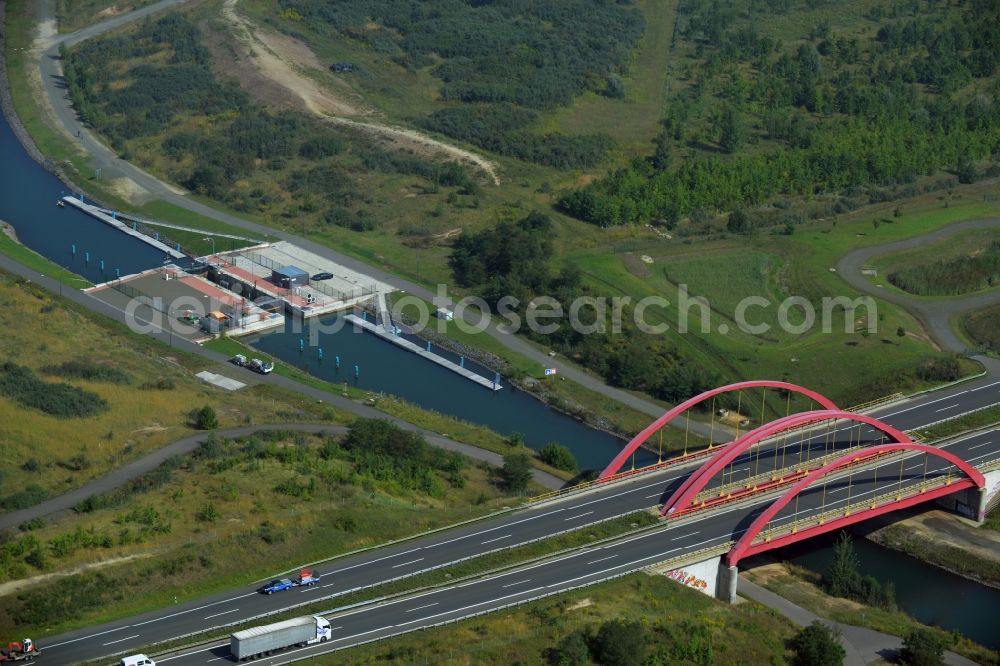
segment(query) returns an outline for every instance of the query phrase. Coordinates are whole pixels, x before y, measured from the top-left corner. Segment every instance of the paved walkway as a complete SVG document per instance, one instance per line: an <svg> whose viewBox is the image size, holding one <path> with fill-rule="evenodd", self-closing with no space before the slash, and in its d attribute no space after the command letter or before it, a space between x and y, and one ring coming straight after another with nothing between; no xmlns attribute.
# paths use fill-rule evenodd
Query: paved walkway
<svg viewBox="0 0 1000 666"><path fill-rule="evenodd" d="M861 273L861 268L876 256L911 249L967 231L985 229L995 229L1000 231L1000 217L953 223L929 233L895 242L857 249L843 256L838 262L836 267L840 277L853 287L884 300L901 306L918 318L931 335L944 350L960 353L966 352L967 345L959 339L952 327L952 318L962 313L1000 303L1000 292L995 290L970 296L944 299L912 296L894 289L878 287ZM976 359L985 363L992 372L1000 369L995 360L980 356Z"/></svg>
<svg viewBox="0 0 1000 666"><path fill-rule="evenodd" d="M170 457L189 453L197 449L210 433L227 438L240 437L263 431L282 430L339 435L347 434L348 427L323 423L288 423L237 427L197 433L175 441L80 487L39 504L22 510L0 515L0 531L15 528L23 522L70 509L94 494L107 492L123 485L129 481L153 470ZM430 444L499 466L503 464L502 457L497 454L460 443L438 435L425 433L425 437ZM556 489L565 485L561 480L546 473L535 469L535 481L551 489Z"/></svg>
<svg viewBox="0 0 1000 666"><path fill-rule="evenodd" d="M740 576L738 583L738 594L775 610L799 626L806 626L817 620L838 631L847 654L844 661L845 666L863 666L878 660L892 661L902 647L902 640L898 637L861 627L831 621L821 617ZM945 662L951 666L976 666L975 662L953 652L945 651Z"/></svg>

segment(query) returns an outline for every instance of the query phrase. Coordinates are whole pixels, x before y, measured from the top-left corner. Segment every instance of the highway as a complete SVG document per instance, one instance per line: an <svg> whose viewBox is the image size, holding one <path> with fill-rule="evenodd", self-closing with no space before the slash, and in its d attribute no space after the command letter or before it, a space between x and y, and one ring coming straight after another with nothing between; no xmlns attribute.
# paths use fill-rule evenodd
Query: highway
<svg viewBox="0 0 1000 666"><path fill-rule="evenodd" d="M331 599L351 591L408 576L494 551L509 548L650 507L661 502L695 467L674 467L486 519L468 525L341 558L319 568L324 575L320 586L268 596L257 593L253 585L134 617L45 639L39 643L63 663L92 659L263 614L309 600ZM549 594L668 557L731 541L767 502L757 504L713 512L695 524L669 528L631 542L601 548L600 558L575 555L557 564L552 571L523 576L530 584L507 579L508 575L434 592L425 613L395 601L388 609L406 614L391 622L379 613L358 610L340 624L332 648L436 622L473 609L487 609L540 594ZM1000 402L1000 381L979 380L889 405L873 414L906 431ZM790 465L801 455L820 455L826 449L847 447L859 428L842 425L830 435L824 428L809 432L801 438L777 439L777 447L739 458L733 468L749 473L752 466L766 471L774 467L774 450ZM949 450L974 463L1000 457L1000 439L995 431L950 443ZM898 458L879 472L879 485L898 484ZM826 507L846 501L848 495L831 482ZM923 476L922 459L915 469L905 470L904 485ZM873 489L857 486L849 493L854 500ZM932 459L928 474L936 474L942 463ZM799 513L812 510L803 496ZM854 483L863 483L866 477L858 472Z"/></svg>

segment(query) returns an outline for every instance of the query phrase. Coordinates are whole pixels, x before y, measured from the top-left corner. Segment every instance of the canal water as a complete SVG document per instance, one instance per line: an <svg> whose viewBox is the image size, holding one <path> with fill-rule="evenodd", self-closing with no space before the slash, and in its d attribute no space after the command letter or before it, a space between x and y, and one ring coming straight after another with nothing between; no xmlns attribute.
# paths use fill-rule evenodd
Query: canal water
<svg viewBox="0 0 1000 666"><path fill-rule="evenodd" d="M856 537L853 543L859 557L861 574L873 576L881 582L893 581L899 608L922 623L960 632L967 637L992 649L1000 649L1000 590L983 585L932 566L897 551L885 548L864 538ZM833 559L833 544L837 538L837 534L828 534L775 551L774 555L818 573L825 574Z"/></svg>
<svg viewBox="0 0 1000 666"><path fill-rule="evenodd" d="M20 241L28 247L95 283L113 279L117 268L123 276L161 265L166 257L162 252L115 229L69 206L60 209L55 203L64 194L69 194L64 184L43 168L26 153L6 122L0 123L0 218L13 226ZM76 254L71 251L75 244Z"/></svg>
<svg viewBox="0 0 1000 666"><path fill-rule="evenodd" d="M538 448L550 441L560 442L573 450L582 468L601 468L620 449L621 441L553 411L528 395L508 387L494 393L366 333L356 333L347 325L338 332L319 334L319 346L324 349L324 359L320 362L317 349L308 346L308 328L300 334L289 329L258 337L256 345L286 362L300 366L327 380L355 382L353 365L360 366L356 384L367 389L395 394L419 405L490 427L502 433L522 432L530 446ZM159 251L70 207L56 208L55 203L66 187L27 155L5 121L0 123L0 218L14 226L23 244L94 282L113 278L117 267L123 276L158 266L166 259ZM1000 591L977 584L860 539L856 543L864 571L882 580L894 580L900 607L922 621L958 631L989 647L1000 648L996 619L1000 614ZM815 539L784 551L797 564L823 572L832 557L831 539ZM477 371L491 378L493 373L479 367ZM300 353L299 338L306 340L306 348ZM334 356L342 357L339 372ZM103 273L100 268L100 259L106 261ZM637 464L650 461L646 455ZM83 257L89 251L89 264ZM76 244L76 256L70 250Z"/></svg>
<svg viewBox="0 0 1000 666"><path fill-rule="evenodd" d="M328 381L339 383L346 382L375 392L384 391L424 407L489 427L504 435L521 432L529 446L538 449L550 442L562 443L573 452L581 469L602 469L622 448L624 441L611 435L585 426L574 419L553 410L535 398L508 385L498 391L492 391L359 329L337 317L328 317L317 320L308 320L295 331L296 322L289 321L284 330L268 333L249 339L249 343L286 363L298 366ZM494 372L466 360L465 367L492 380ZM636 456L637 466L655 461L655 456L643 451ZM433 350L458 363L459 357L444 350ZM418 344L426 344L418 339L410 338ZM336 357L340 357L340 368L336 364Z"/></svg>

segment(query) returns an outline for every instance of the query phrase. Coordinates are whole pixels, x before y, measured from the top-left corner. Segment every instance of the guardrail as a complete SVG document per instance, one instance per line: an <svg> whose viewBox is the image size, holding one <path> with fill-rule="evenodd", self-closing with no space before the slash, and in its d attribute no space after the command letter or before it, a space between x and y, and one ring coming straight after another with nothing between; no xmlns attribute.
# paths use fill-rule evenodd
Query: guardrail
<svg viewBox="0 0 1000 666"><path fill-rule="evenodd" d="M905 398L904 394L899 392L850 407L845 410L846 411L857 413L862 413L866 410L871 410Z"/></svg>

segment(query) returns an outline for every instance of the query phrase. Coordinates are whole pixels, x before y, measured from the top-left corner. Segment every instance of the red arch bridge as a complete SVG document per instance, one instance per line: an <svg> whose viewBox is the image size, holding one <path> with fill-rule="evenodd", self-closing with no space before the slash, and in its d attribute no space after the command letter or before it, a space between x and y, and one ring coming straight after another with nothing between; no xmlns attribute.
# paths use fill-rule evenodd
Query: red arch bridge
<svg viewBox="0 0 1000 666"><path fill-rule="evenodd" d="M964 413L960 405L941 408L939 399L906 400L901 395L844 410L818 392L787 382L762 380L737 383L706 391L670 409L632 439L598 477L599 484L670 466L688 466L694 471L678 477L663 493L660 514L667 520L696 524L713 514L750 507L728 543L709 554L719 554L730 574L721 576L720 597L735 595L736 566L744 558L891 512L935 499L973 519L982 520L988 508L1000 500L1000 447L991 447L985 456L973 456L973 449L989 445L991 441L948 450L951 444L929 445L913 434L933 423ZM689 413L698 407L709 409L710 424L698 423L697 429L707 445L696 450ZM658 463L637 469L632 461L641 446L659 451ZM954 413L941 420L936 414L951 409ZM663 458L675 450L682 450L680 457ZM667 424L679 425L671 433L667 433ZM973 402L967 411L983 408Z"/></svg>

